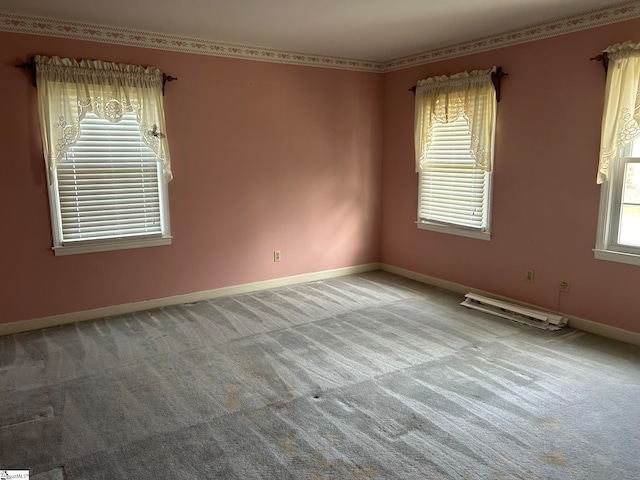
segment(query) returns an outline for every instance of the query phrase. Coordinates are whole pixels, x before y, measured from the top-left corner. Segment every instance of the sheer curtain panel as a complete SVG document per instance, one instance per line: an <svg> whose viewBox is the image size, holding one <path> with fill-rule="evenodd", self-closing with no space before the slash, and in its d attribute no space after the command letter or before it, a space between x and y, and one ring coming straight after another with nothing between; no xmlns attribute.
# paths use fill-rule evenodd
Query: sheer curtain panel
<svg viewBox="0 0 640 480"><path fill-rule="evenodd" d="M78 60L55 57L35 56L39 114L44 155L50 182L57 165L64 160L69 148L77 143L81 133L81 122L88 112L111 123L119 123L126 114L134 113L142 140L153 152L162 169L164 182L172 180L170 156L166 135L162 93L163 72L156 68L89 60Z"/></svg>
<svg viewBox="0 0 640 480"><path fill-rule="evenodd" d="M440 76L424 79L417 83L415 99L415 140L416 172L424 172L427 161L427 156L433 137L433 129L436 122L446 124L464 118L468 123L471 136L471 155L477 167L488 173L492 168L494 131L496 112L496 96L491 74L497 70L494 66L492 69L463 72L449 76Z"/></svg>
<svg viewBox="0 0 640 480"><path fill-rule="evenodd" d="M612 160L620 155L623 148L640 135L640 44L626 43L612 45L605 50L609 58L601 136L601 145L597 177L597 183L601 184L609 179L609 167Z"/></svg>

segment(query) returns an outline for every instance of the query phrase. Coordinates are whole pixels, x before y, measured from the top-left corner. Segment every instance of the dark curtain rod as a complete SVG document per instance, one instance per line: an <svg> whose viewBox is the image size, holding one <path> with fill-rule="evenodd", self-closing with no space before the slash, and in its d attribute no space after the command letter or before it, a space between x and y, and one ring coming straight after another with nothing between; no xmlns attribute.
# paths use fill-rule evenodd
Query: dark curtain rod
<svg viewBox="0 0 640 480"><path fill-rule="evenodd" d="M598 55L594 57L590 58L590 61L601 61L603 65L606 74L608 73L608 69L609 59L608 54L609 53L605 52L603 53Z"/></svg>
<svg viewBox="0 0 640 480"><path fill-rule="evenodd" d="M20 68L26 71L31 73L33 86L37 88L36 72L36 68L34 59L32 58L30 62L23 62L25 63L15 65L16 68ZM163 72L162 91L163 97L165 92L165 83L177 80L179 78L168 75Z"/></svg>
<svg viewBox="0 0 640 480"><path fill-rule="evenodd" d="M495 72L491 72L491 78L495 88L496 92L496 101L499 102L500 100L500 93L501 79L509 74L502 71L502 67L498 67ZM415 85L407 90L415 94L417 87Z"/></svg>

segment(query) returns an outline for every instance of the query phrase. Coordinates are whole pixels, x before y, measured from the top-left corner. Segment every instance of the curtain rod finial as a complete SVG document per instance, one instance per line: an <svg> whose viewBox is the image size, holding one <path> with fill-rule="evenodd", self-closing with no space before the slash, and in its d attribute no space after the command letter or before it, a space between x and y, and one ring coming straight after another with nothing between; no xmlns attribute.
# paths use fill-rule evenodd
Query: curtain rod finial
<svg viewBox="0 0 640 480"><path fill-rule="evenodd" d="M164 97L165 89L165 84L168 82L175 81L179 79L176 77L171 76L164 73L163 72L162 89L162 94Z"/></svg>
<svg viewBox="0 0 640 480"><path fill-rule="evenodd" d="M36 68L35 63L33 60L30 62L24 62L20 64L16 64L15 67L18 68L25 70L25 72L31 72L32 77L33 85L35 88L37 86L36 73Z"/></svg>
<svg viewBox="0 0 640 480"><path fill-rule="evenodd" d="M495 88L496 96L496 101L499 102L500 100L501 80L504 76L508 76L508 73L504 72L501 67L497 67L496 71L491 74L491 78Z"/></svg>
<svg viewBox="0 0 640 480"><path fill-rule="evenodd" d="M608 66L609 60L607 52L603 52L602 54L599 54L591 58L590 57L590 61L601 61L605 70L605 73L608 73Z"/></svg>

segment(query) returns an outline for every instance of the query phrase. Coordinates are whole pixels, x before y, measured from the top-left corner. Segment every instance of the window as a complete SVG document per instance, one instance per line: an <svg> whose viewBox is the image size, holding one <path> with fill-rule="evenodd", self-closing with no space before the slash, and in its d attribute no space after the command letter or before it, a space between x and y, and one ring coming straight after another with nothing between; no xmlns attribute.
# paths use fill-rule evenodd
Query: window
<svg viewBox="0 0 640 480"><path fill-rule="evenodd" d="M597 237L594 252L596 259L640 265L640 46L626 42L608 47L605 51L609 57L601 138L601 146L597 181L601 184L601 194Z"/></svg>
<svg viewBox="0 0 640 480"><path fill-rule="evenodd" d="M610 164L608 181L602 185L601 198L601 209L599 231L596 251L596 258L640 265L640 139L636 139L634 142L624 147L621 155Z"/></svg>
<svg viewBox="0 0 640 480"><path fill-rule="evenodd" d="M427 155L427 161L419 177L419 204L418 215L419 227L428 222L431 228L441 226L446 232L454 225L467 229L469 234L487 231L488 223L488 201L491 174L478 167L470 154L471 146L471 136L467 122L463 117L447 124L436 122L433 127L433 139Z"/></svg>
<svg viewBox="0 0 640 480"><path fill-rule="evenodd" d="M448 77L444 76L431 78L419 82L416 89L416 119L415 123L416 169L419 174L418 228L423 229L488 240L490 239L490 206L496 102L495 90L491 78L492 70L465 72Z"/></svg>
<svg viewBox="0 0 640 480"><path fill-rule="evenodd" d="M82 134L55 169L50 190L54 230L61 246L84 246L84 250L91 250L102 242L116 240L119 248L130 248L140 244L141 237L154 245L159 243L154 239L168 236L168 213L166 209L166 185L162 180L162 173L153 151L142 142L134 113L124 114L120 122L112 124L90 112L80 121Z"/></svg>
<svg viewBox="0 0 640 480"><path fill-rule="evenodd" d="M48 176L54 253L61 255L171 244L169 221L167 184L171 177L168 147L164 130L164 115L162 107L162 72L156 69L94 61L36 57L39 107L44 150Z"/></svg>

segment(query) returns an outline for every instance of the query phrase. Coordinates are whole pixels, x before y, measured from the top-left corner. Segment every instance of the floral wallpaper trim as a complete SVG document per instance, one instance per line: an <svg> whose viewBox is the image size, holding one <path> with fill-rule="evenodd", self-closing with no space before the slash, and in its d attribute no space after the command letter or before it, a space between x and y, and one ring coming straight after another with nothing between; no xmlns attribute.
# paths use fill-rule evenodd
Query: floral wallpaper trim
<svg viewBox="0 0 640 480"><path fill-rule="evenodd" d="M291 52L241 45L149 32L84 23L4 13L0 12L0 31L49 36L107 43L215 56L259 60L271 62L365 71L382 72L385 63Z"/></svg>
<svg viewBox="0 0 640 480"><path fill-rule="evenodd" d="M607 7L588 11L581 14L567 16L557 20L486 38L404 57L386 62L379 62L291 52L163 34L128 29L14 14L0 12L0 31L49 36L190 53L252 60L371 72L387 72L513 45L556 36L640 17L640 1L634 0Z"/></svg>
<svg viewBox="0 0 640 480"><path fill-rule="evenodd" d="M385 63L384 72L391 71L462 56L561 35L640 17L640 4L639 0L634 0L603 8L590 10L581 14L566 16L552 22L548 22L486 38L396 59Z"/></svg>

